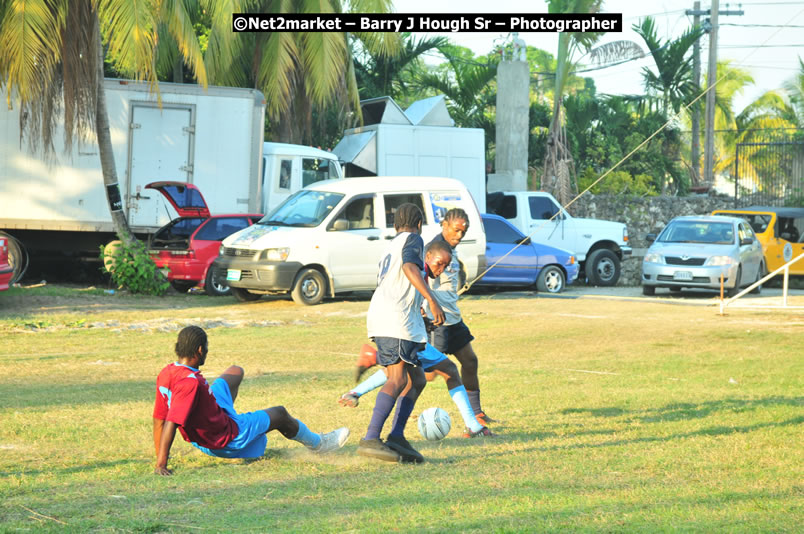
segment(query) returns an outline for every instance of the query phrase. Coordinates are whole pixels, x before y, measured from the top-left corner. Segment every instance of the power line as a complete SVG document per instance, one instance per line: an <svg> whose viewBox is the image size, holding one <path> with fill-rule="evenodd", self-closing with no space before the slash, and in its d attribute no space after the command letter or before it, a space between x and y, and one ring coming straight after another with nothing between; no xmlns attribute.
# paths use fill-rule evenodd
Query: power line
<svg viewBox="0 0 804 534"><path fill-rule="evenodd" d="M750 24L728 23L722 23L719 25L724 26L749 27L754 28L804 28L804 25L784 25L762 24Z"/></svg>

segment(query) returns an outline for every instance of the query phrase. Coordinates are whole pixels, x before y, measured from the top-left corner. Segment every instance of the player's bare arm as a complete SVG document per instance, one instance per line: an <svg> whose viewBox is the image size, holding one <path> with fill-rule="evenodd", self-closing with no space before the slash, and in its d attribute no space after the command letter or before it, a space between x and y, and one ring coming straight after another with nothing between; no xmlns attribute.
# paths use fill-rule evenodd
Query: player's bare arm
<svg viewBox="0 0 804 534"><path fill-rule="evenodd" d="M173 421L165 421L162 427L156 465L154 472L155 474L168 476L172 475L172 471L167 468L167 464L171 447L175 437L177 426Z"/></svg>
<svg viewBox="0 0 804 534"><path fill-rule="evenodd" d="M428 302L434 318L433 323L437 325L443 324L445 317L443 310L437 302L430 289L428 284L422 279L420 268L413 263L405 263L402 267L403 273L413 286Z"/></svg>

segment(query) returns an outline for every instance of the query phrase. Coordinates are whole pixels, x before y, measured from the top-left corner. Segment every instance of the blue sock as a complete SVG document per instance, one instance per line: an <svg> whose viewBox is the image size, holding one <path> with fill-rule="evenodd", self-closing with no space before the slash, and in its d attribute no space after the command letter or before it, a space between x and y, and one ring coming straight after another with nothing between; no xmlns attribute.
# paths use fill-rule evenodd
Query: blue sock
<svg viewBox="0 0 804 534"><path fill-rule="evenodd" d="M395 398L381 391L377 395L371 420L366 434L365 439L379 439L382 431L383 426L394 407Z"/></svg>
<svg viewBox="0 0 804 534"><path fill-rule="evenodd" d="M465 387L462 385L449 390L450 395L458 408L465 423L471 432L477 432L483 428L481 424L477 420L472 409Z"/></svg>
<svg viewBox="0 0 804 534"><path fill-rule="evenodd" d="M369 392L382 386L388 381L384 369L380 369L353 389L351 392L356 394L359 397Z"/></svg>
<svg viewBox="0 0 804 534"><path fill-rule="evenodd" d="M320 435L309 430L304 423L297 419L299 429L296 435L292 439L301 443L310 448L314 448L318 447L321 441L321 437Z"/></svg>
<svg viewBox="0 0 804 534"><path fill-rule="evenodd" d="M412 413L415 403L413 400L404 396L399 398L397 402L395 415L390 435L400 437L404 437L404 429L411 413Z"/></svg>

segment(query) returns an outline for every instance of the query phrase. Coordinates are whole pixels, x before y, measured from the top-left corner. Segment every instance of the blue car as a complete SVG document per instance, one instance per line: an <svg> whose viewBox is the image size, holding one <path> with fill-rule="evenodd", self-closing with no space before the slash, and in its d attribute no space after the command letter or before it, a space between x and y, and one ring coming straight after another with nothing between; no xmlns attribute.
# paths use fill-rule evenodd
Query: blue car
<svg viewBox="0 0 804 534"><path fill-rule="evenodd" d="M535 285L539 292L558 293L577 279L579 270L577 259L568 251L532 242L504 218L491 214L482 214L487 243L486 258L488 266L495 265L479 280L473 285L483 287L530 287ZM523 244L514 249L518 243ZM504 256L513 249L512 253Z"/></svg>

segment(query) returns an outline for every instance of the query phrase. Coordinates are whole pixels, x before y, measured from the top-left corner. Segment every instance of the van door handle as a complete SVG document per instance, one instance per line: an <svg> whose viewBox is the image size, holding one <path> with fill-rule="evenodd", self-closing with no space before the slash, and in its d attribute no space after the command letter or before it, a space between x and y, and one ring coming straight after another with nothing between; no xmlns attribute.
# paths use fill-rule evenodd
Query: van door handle
<svg viewBox="0 0 804 534"><path fill-rule="evenodd" d="M377 236L368 236L366 239L371 241L375 240L379 240L379 237Z"/></svg>
<svg viewBox="0 0 804 534"><path fill-rule="evenodd" d="M391 240L394 239L395 236L385 236L386 241L387 240Z"/></svg>

